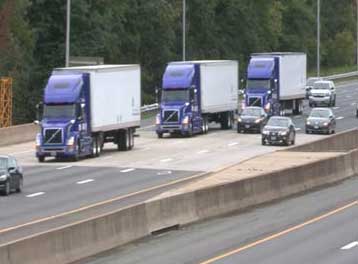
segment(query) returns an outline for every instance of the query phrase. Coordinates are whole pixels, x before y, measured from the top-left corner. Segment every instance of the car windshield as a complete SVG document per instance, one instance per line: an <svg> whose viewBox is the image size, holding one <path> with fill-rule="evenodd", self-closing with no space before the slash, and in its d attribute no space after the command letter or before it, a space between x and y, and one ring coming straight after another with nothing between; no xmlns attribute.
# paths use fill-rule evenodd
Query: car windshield
<svg viewBox="0 0 358 264"><path fill-rule="evenodd" d="M189 100L189 90L163 90L162 95L162 102L174 102L178 101L183 102L188 102Z"/></svg>
<svg viewBox="0 0 358 264"><path fill-rule="evenodd" d="M248 79L247 82L247 89L253 89L262 88L266 88L268 91L270 88L270 80L252 80Z"/></svg>
<svg viewBox="0 0 358 264"><path fill-rule="evenodd" d="M287 128L288 126L288 120L283 118L272 118L268 121L267 125L270 126L284 127Z"/></svg>
<svg viewBox="0 0 358 264"><path fill-rule="evenodd" d="M330 115L330 111L322 109L323 110L318 110L316 109L312 111L310 115L310 117L321 118L328 118Z"/></svg>
<svg viewBox="0 0 358 264"><path fill-rule="evenodd" d="M313 86L314 83L320 80L320 78L309 78L307 81L306 85L309 86Z"/></svg>
<svg viewBox="0 0 358 264"><path fill-rule="evenodd" d="M242 113L241 115L244 116L260 116L261 114L261 109L255 108L245 108Z"/></svg>
<svg viewBox="0 0 358 264"><path fill-rule="evenodd" d="M7 158L4 158L0 157L0 169L6 169L7 167Z"/></svg>
<svg viewBox="0 0 358 264"><path fill-rule="evenodd" d="M43 113L44 118L75 118L76 110L75 104L67 104L65 105L45 105L44 108L44 115Z"/></svg>
<svg viewBox="0 0 358 264"><path fill-rule="evenodd" d="M326 90L330 89L330 87L329 83L315 82L313 88L314 89L328 89Z"/></svg>

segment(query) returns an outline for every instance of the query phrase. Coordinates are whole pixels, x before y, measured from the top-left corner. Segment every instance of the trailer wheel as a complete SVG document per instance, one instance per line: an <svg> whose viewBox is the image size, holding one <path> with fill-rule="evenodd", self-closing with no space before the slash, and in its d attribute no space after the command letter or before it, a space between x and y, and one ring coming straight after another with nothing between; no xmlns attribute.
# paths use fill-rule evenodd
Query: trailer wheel
<svg viewBox="0 0 358 264"><path fill-rule="evenodd" d="M202 122L202 129L201 127L202 131L202 134L204 134L208 133L208 120L206 116L204 116Z"/></svg>
<svg viewBox="0 0 358 264"><path fill-rule="evenodd" d="M117 149L120 151L125 151L127 147L128 136L127 135L127 130L118 130L117 135Z"/></svg>

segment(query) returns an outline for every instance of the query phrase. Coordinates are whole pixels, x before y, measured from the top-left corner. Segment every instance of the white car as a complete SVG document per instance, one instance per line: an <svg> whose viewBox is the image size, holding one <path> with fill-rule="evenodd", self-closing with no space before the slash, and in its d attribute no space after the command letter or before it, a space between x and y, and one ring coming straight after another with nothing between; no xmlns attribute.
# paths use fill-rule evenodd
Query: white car
<svg viewBox="0 0 358 264"><path fill-rule="evenodd" d="M311 89L312 89L315 82L323 80L321 77L311 77L307 79L305 88L306 92L306 99L308 99L309 98Z"/></svg>
<svg viewBox="0 0 358 264"><path fill-rule="evenodd" d="M333 81L327 80L323 80L321 81L316 81L313 85L313 87L310 92L309 101L309 106L311 107L315 107L321 105L325 105L331 107L336 105L336 91L335 86Z"/></svg>

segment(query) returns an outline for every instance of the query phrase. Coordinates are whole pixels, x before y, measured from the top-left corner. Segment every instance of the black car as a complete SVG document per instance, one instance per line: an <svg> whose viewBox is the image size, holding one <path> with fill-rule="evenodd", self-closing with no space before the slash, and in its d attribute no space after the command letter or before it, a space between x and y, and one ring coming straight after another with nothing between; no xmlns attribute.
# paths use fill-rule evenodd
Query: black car
<svg viewBox="0 0 358 264"><path fill-rule="evenodd" d="M265 112L263 108L251 106L252 107L246 107L242 112L238 118L237 128L237 132L240 133L240 132L253 131L260 133L267 122L268 118L268 116Z"/></svg>
<svg viewBox="0 0 358 264"><path fill-rule="evenodd" d="M280 143L288 146L288 145L292 144L293 146L295 143L295 137L296 135L295 126L292 121L289 117L276 116L272 116L269 120L267 124L263 129L262 134L262 145L266 145L266 143L270 144Z"/></svg>
<svg viewBox="0 0 358 264"><path fill-rule="evenodd" d="M331 134L335 133L336 126L336 122L335 117L331 109L327 108L314 108L306 120L305 131L307 134L310 133L322 133Z"/></svg>
<svg viewBox="0 0 358 264"><path fill-rule="evenodd" d="M10 156L0 156L0 192L4 195L8 195L13 191L20 192L22 191L23 183L23 176L22 169L18 164L15 158Z"/></svg>

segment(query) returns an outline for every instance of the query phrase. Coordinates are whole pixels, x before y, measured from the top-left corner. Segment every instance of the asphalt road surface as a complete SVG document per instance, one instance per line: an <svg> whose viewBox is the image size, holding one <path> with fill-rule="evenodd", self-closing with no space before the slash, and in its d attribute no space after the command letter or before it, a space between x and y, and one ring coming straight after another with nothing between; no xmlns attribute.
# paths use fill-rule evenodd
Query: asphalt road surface
<svg viewBox="0 0 358 264"><path fill-rule="evenodd" d="M166 263L177 264L188 263L207 264L211 263L270 264L358 264L358 178L355 177L333 186L267 205L263 207L253 208L243 213L215 219L201 223L192 225L131 244L79 262L81 264L149 264Z"/></svg>
<svg viewBox="0 0 358 264"><path fill-rule="evenodd" d="M102 156L94 159L85 159L75 163L50 160L42 164L38 164L34 156L34 142L9 146L0 148L0 154L13 154L24 167L25 181L23 194L13 194L8 197L0 197L0 240L7 229L64 213L123 195L143 190L176 180L191 177L199 172L211 172L261 154L268 153L285 147L273 146L261 146L261 136L257 134L238 134L235 129L223 131L213 124L207 135L200 135L190 138L168 138L158 139L153 131L154 127L148 123L146 127L139 130L134 149L127 152L118 152L115 145L107 144ZM334 110L337 118L337 131L343 131L357 126L358 121L355 117L355 106L358 95L358 82L353 81L337 85L337 106ZM292 117L298 128L296 143L300 144L314 140L325 135L306 135L302 133L304 129L304 119L310 109L306 105L304 116Z"/></svg>

